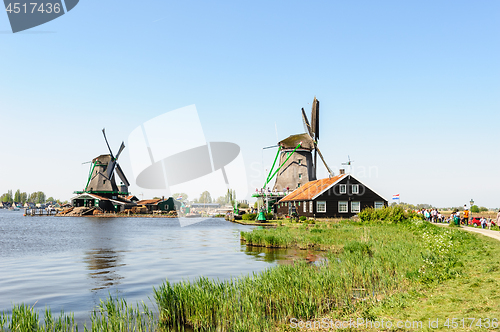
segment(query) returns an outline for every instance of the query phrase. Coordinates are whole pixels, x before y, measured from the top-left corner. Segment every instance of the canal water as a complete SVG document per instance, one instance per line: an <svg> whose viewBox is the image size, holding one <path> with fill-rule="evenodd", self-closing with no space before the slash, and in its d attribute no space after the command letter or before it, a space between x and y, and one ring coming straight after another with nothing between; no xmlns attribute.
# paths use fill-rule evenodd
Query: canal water
<svg viewBox="0 0 500 332"><path fill-rule="evenodd" d="M207 219L182 228L178 219L156 218L94 218L60 217L23 217L23 211L0 210L0 312L10 313L13 304L29 304L43 312L45 307L50 307L53 313L63 311L73 312L78 322L89 322L90 312L100 301L110 295L125 298L130 304L142 300L151 307L154 303L153 286L158 286L166 279L175 282L205 276L211 278L227 279L263 270L291 258L290 253L283 250L248 249L240 243L239 231L249 231L253 228L232 223L220 218Z"/></svg>

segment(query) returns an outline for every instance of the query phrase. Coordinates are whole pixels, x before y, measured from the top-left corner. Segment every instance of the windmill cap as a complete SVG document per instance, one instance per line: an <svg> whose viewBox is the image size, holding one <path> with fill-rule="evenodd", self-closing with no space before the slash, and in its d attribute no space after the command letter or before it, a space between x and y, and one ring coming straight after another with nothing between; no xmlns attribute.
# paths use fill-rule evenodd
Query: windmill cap
<svg viewBox="0 0 500 332"><path fill-rule="evenodd" d="M297 147L300 143L302 149L313 150L314 148L314 143L310 136L306 133L301 134L293 135L292 135L285 139L279 142L279 145L284 149L293 149Z"/></svg>

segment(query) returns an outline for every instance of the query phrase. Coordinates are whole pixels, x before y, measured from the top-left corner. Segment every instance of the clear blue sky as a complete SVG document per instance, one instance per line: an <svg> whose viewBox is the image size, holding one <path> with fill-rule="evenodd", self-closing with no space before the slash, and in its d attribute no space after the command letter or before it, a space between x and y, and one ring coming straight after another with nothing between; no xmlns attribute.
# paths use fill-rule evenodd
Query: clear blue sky
<svg viewBox="0 0 500 332"><path fill-rule="evenodd" d="M400 193L402 201L447 206L461 206L472 198L481 206L500 207L499 141L500 105L500 1L473 1L219 1L215 4L204 1L81 1L71 12L53 21L25 32L11 34L6 12L0 15L0 131L3 141L0 163L0 194L10 189L30 192L40 190L55 198L70 199L74 190L82 189L87 166L81 163L107 151L99 131L105 126L113 149L137 126L158 115L191 104L196 105L208 141L228 141L240 144L247 167L250 192L262 181L262 175L251 169L269 168L274 156L272 151L262 152L262 147L276 144L275 122L280 139L303 131L300 108L309 109L314 95L321 101L321 122L320 147L331 168L338 170L349 154L354 162L353 174L390 200L393 194ZM121 158L124 171L132 179L127 148ZM133 193L147 192L133 185Z"/></svg>

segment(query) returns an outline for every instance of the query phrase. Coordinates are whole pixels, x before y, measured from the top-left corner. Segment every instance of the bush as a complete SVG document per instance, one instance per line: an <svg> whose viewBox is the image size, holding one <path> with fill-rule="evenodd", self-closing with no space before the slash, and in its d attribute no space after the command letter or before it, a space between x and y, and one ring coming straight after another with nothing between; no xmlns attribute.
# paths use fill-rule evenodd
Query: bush
<svg viewBox="0 0 500 332"><path fill-rule="evenodd" d="M301 216L300 215L299 220L303 222L303 221L307 220L307 217L305 216Z"/></svg>
<svg viewBox="0 0 500 332"><path fill-rule="evenodd" d="M247 221L251 220L255 220L257 215L255 214L245 214L243 215L242 216L242 220L247 220Z"/></svg>
<svg viewBox="0 0 500 332"><path fill-rule="evenodd" d="M362 222L371 222L394 223L398 223L406 221L412 219L417 218L421 218L422 216L413 212L414 211L407 212L400 206L393 206L377 209L371 208L367 208L361 211L358 215Z"/></svg>

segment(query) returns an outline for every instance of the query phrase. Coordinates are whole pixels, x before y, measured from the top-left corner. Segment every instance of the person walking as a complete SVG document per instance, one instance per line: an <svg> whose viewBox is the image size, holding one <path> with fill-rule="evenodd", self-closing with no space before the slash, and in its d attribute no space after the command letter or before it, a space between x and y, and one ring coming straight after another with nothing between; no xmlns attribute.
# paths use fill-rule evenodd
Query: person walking
<svg viewBox="0 0 500 332"><path fill-rule="evenodd" d="M465 226L466 225L468 225L469 217L469 211L464 205L464 218L463 218Z"/></svg>
<svg viewBox="0 0 500 332"><path fill-rule="evenodd" d="M480 221L482 229L485 229L486 227L486 218L482 217L481 217Z"/></svg>
<svg viewBox="0 0 500 332"><path fill-rule="evenodd" d="M496 226L500 226L500 210L499 209L496 219L496 223L495 221Z"/></svg>

